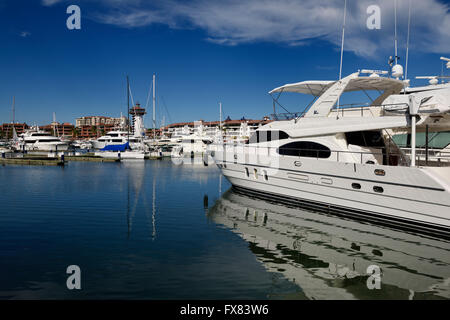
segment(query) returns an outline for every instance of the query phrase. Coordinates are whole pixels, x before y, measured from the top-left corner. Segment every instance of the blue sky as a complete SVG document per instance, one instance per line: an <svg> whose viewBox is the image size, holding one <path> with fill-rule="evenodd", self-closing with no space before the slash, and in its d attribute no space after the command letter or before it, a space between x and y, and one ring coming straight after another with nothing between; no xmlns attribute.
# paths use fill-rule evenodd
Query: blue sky
<svg viewBox="0 0 450 320"><path fill-rule="evenodd" d="M3 45L0 54L0 122L11 122L12 96L16 96L16 120L30 124L48 124L54 111L58 121L74 123L76 117L87 115L119 116L121 112L126 113L126 74L130 77L133 99L145 105L153 73L157 74L157 119L159 123L164 114L166 123L199 120L218 120L219 114L218 101L223 103L224 117L259 119L271 113L272 103L267 91L286 83L308 80L333 80L338 77L342 20L344 0L290 0L270 1L266 0L228 1L205 0L181 1L99 0L69 1L59 0L29 1L0 0L0 40ZM363 68L386 69L388 56L393 54L393 0L348 0L348 6L343 74L348 74ZM440 56L450 56L450 3L439 0L412 0L412 23L408 72L410 76L440 74L441 68ZM408 0L398 0L399 61L404 64L407 23ZM68 30L66 26L66 9L72 3L81 7L81 30ZM366 7L376 3L381 9L381 30L369 30L366 26ZM286 106L290 111L300 111L310 98L296 95L288 98ZM150 114L144 120L149 128L151 123ZM427 82L412 80L412 84L419 85Z"/></svg>

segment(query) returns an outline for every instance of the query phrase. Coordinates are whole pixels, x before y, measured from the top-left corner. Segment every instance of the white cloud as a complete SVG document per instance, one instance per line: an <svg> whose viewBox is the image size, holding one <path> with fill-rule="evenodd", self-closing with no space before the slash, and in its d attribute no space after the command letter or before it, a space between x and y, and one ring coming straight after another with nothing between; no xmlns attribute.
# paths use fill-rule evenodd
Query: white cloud
<svg viewBox="0 0 450 320"><path fill-rule="evenodd" d="M42 5L47 6L51 6L57 3L63 1L61 0L42 0Z"/></svg>
<svg viewBox="0 0 450 320"><path fill-rule="evenodd" d="M129 28L136 28L155 24L165 24L172 28L195 28L203 30L208 34L205 40L224 45L237 45L242 43L269 42L290 45L304 45L312 39L322 39L340 47L344 0L193 0L188 2L177 0L152 1L130 0L94 0L101 6L93 17L99 22ZM352 51L361 56L371 57L393 51L394 19L394 0L348 0L345 49ZM450 52L450 19L449 6L438 0L412 0L411 47L417 50L442 53ZM398 29L399 47L404 48L406 41L408 10L408 0L398 0ZM367 15L366 10L368 6L375 4L381 7L381 30L367 30L366 25ZM54 2L59 0L44 0L44 2Z"/></svg>
<svg viewBox="0 0 450 320"><path fill-rule="evenodd" d="M20 34L20 36L25 38L26 37L30 36L32 34L30 32L26 31L22 31Z"/></svg>

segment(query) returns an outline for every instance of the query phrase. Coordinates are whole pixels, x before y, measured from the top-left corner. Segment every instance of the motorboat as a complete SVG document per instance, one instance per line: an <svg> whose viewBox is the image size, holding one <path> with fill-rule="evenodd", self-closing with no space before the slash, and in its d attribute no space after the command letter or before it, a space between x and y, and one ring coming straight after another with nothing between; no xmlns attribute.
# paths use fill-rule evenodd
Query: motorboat
<svg viewBox="0 0 450 320"><path fill-rule="evenodd" d="M77 149L86 150L88 150L92 148L92 143L90 141L84 140L75 140L72 142L72 146Z"/></svg>
<svg viewBox="0 0 450 320"><path fill-rule="evenodd" d="M400 94L404 88L404 81L377 75L364 76L361 70L336 81L306 81L284 85L269 92L278 96L284 92L291 92L312 95L314 99L306 111L289 119L273 121L257 129L247 144L238 146L217 145L211 153L217 165L236 190L267 199L300 204L306 207L319 208L338 215L356 218L444 237L450 237L450 167L448 161L441 161L430 164L421 160L416 149L416 132L427 129L431 131L450 131L449 100L440 100L433 112L420 113L421 108L429 101L413 92L409 94L402 113L391 114L385 102L389 96ZM404 153L395 143L390 133L398 130L411 132L411 153ZM341 103L347 94L366 94L369 98L368 92L374 92L378 95L368 103L359 105ZM449 154L441 154L442 158L448 159Z"/></svg>
<svg viewBox="0 0 450 320"><path fill-rule="evenodd" d="M15 148L19 150L34 151L66 151L69 147L69 143L66 141L61 140L61 139L52 135L49 132L41 130L36 126L34 126L22 134L18 138L15 144Z"/></svg>
<svg viewBox="0 0 450 320"><path fill-rule="evenodd" d="M126 131L121 131L111 131L95 140L91 140L92 147L96 149L102 149L107 146L116 145L122 145L128 142L131 149L136 149L140 148L143 140L143 138L135 136Z"/></svg>

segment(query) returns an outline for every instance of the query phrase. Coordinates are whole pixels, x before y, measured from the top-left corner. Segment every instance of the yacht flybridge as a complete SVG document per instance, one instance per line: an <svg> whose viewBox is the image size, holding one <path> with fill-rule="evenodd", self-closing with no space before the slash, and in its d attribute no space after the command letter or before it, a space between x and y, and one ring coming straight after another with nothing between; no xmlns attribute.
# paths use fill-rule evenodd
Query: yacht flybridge
<svg viewBox="0 0 450 320"><path fill-rule="evenodd" d="M216 145L211 153L216 163L236 190L253 195L292 204L320 209L345 216L351 216L407 229L411 229L442 236L450 237L450 154L442 153L429 159L416 149L416 132L427 130L442 131L450 130L450 99L444 97L450 92L450 86L442 91L416 94L404 92L404 82L374 73L370 76L361 76L362 72L358 71L338 81L307 81L281 86L269 92L276 95L275 103L282 92L292 92L312 95L314 99L309 109L301 115L291 113L291 119L274 121L257 129L247 144L238 146ZM369 98L368 92L378 92L379 96L368 104L360 106L340 104L343 94L350 92L365 93ZM406 132L411 136L410 151L406 152L397 146L392 138L392 132ZM404 94L404 101L389 101L388 96Z"/></svg>

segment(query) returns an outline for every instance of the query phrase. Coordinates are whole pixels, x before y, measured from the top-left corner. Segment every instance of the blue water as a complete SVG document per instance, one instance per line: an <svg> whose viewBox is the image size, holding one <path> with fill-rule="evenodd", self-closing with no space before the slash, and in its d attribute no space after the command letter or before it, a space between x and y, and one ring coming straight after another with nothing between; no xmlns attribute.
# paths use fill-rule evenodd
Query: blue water
<svg viewBox="0 0 450 320"><path fill-rule="evenodd" d="M411 235L374 226L303 211L241 196L229 191L230 186L215 166L175 165L169 160L137 162L105 163L71 162L66 167L0 166L0 299L306 299L327 298L360 299L383 298L450 298L450 244L444 241ZM384 276L380 290L367 289L365 269L367 264L380 264ZM81 290L68 290L66 268L70 265L78 265L81 270ZM353 272L342 272L347 267Z"/></svg>

